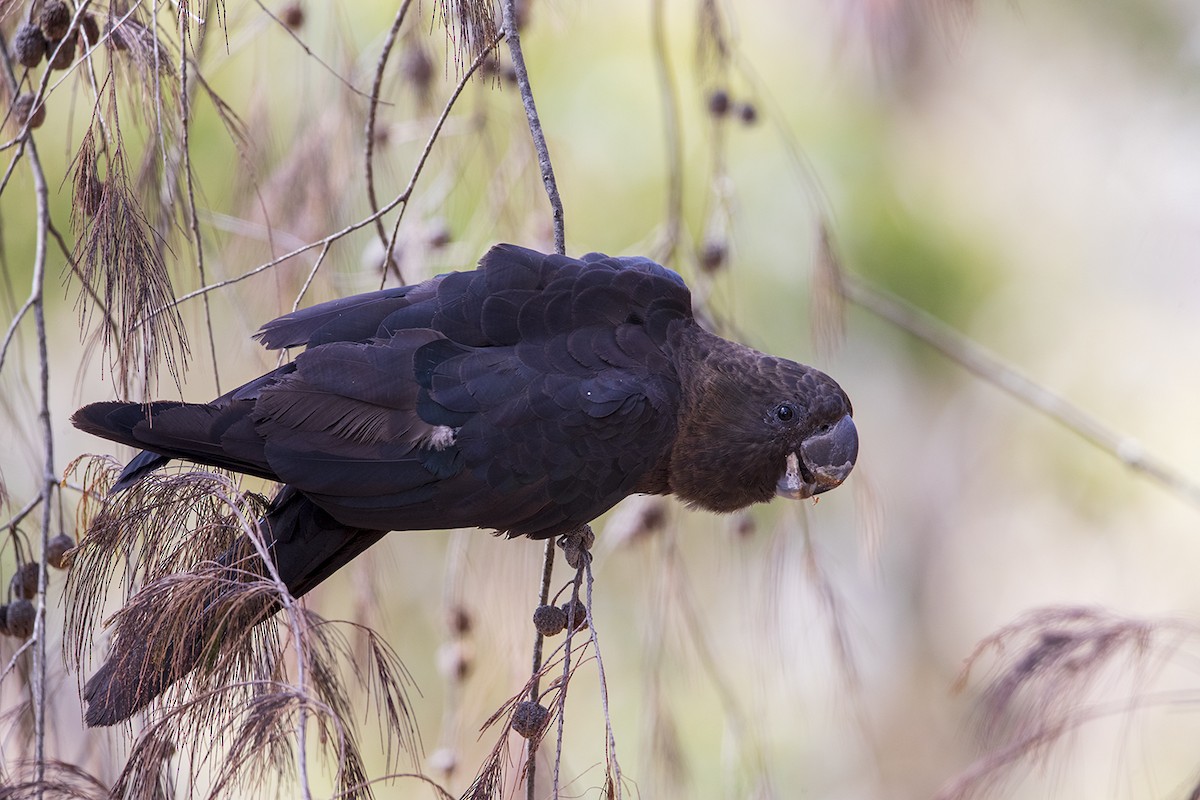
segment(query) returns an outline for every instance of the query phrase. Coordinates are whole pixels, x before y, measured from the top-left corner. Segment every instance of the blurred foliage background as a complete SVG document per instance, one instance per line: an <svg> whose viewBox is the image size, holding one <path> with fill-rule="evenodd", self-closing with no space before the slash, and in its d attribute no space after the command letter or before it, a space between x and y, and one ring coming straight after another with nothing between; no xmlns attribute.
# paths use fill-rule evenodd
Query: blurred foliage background
<svg viewBox="0 0 1200 800"><path fill-rule="evenodd" d="M1011 798L1194 797L1200 769L1194 744L1200 691L1194 621L1200 598L1197 498L1133 472L1121 460L1149 453L1186 478L1200 479L1200 278L1200 7L1188 0L1063 0L1021 4L958 0L752 0L715 6L727 26L728 59L716 59L700 1L530 2L522 38L566 211L568 252L648 253L683 272L714 321L751 346L816 365L836 377L853 398L863 451L849 484L813 505L776 502L733 520L668 506L664 528L633 536L646 502L634 500L598 523L596 607L620 763L641 798L923 798L969 790ZM244 141L235 143L202 93L190 137L208 282L231 277L365 217L363 133L368 91L394 3L308 4L291 32L254 4L227 4L226 33L211 13L200 62L205 78L244 123ZM461 793L493 741L477 727L526 680L541 546L461 532L394 534L311 596L317 609L378 627L401 655L422 692L414 703L426 750L415 766ZM495 241L550 247L550 216L505 56L496 77L470 83L435 146L398 231L398 261L408 282L471 264ZM1120 453L1096 447L855 304L845 304L841 337L813 336L810 308L823 224L846 271L919 307L1128 439ZM181 305L193 356L178 386L164 372L151 394L202 401L275 365L248 337L264 321L289 310L317 257L315 250L211 294L212 349L199 299ZM432 2L406 25L386 74L375 137L377 194L385 201L402 191L458 72ZM48 282L52 407L58 473L79 453L111 451L69 427L72 409L117 394L91 333L79 334L78 284L52 249ZM0 377L0 471L15 510L37 493L42 447L36 422L36 338L22 326ZM95 98L75 75L51 86L46 123L36 133L59 231L69 232L72 160ZM52 657L51 753L110 782L122 765L126 731L81 731L74 676ZM563 755L570 795L594 794L603 780L604 728L592 669L572 682ZM954 689L965 660L981 640L1034 609L1060 606L1103 608L1130 640L1078 637L1089 648L1055 661L1044 648L1074 628L1066 615L1023 627ZM35 229L30 172L19 164L0 197L6 320L28 294ZM334 243L303 304L379 286L383 248L369 226ZM176 220L163 239L177 296L200 287L193 249ZM122 101L128 148L139 157L147 139L132 92ZM16 722L0 742L9 775L31 754ZM1032 677L1001 713L992 704L1007 674ZM430 796L427 786L405 781L377 787L378 797ZM669 225L673 163L682 188L678 242ZM14 675L0 685L5 710L17 707L28 691ZM57 573L48 612L52 653L62 620ZM1065 685L1038 683L1036 652L1054 662ZM1054 735L1022 739L1028 719L1060 719ZM72 534L74 492L63 490L62 526ZM671 88L665 94L655 18L659 16ZM10 33L25 8L8 2L3 30ZM459 608L471 623L460 636L446 620ZM717 90L732 101L723 117L711 111ZM3 640L0 661L7 663L20 642ZM295 4L265 4L279 18ZM7 547L0 576L15 568Z"/></svg>

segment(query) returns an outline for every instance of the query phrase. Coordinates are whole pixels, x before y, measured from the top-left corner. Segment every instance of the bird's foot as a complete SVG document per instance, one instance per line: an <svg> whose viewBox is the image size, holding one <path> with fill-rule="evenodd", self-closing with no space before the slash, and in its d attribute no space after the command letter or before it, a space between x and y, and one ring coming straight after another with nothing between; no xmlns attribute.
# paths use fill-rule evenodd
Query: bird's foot
<svg viewBox="0 0 1200 800"><path fill-rule="evenodd" d="M563 551L564 557L569 566L578 570L591 561L590 549L596 539L589 524L584 524L558 538L557 544Z"/></svg>

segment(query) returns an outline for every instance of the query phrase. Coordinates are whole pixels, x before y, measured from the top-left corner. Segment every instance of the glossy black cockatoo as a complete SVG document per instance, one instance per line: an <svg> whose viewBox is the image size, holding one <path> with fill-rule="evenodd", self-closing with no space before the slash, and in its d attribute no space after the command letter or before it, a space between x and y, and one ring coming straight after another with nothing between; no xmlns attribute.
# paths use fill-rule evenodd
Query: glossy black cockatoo
<svg viewBox="0 0 1200 800"><path fill-rule="evenodd" d="M99 402L80 409L72 420L81 430L145 450L130 462L112 489L119 492L175 457L282 483L261 524L280 576L293 596L303 595L391 530L479 527L509 535L544 539L589 523L629 494L675 495L690 505L717 512L734 511L778 495L806 499L844 482L857 458L858 440L848 396L832 379L814 368L762 353L706 332L693 317L690 292L679 275L645 258L592 254L576 259L501 244L491 249L474 271L448 273L422 283L329 301L270 321L255 335L267 349L304 348L294 360L206 404ZM85 687L88 724L109 725L129 717L196 665L202 647L180 642L168 656L146 652L135 631L118 630L108 660Z"/></svg>

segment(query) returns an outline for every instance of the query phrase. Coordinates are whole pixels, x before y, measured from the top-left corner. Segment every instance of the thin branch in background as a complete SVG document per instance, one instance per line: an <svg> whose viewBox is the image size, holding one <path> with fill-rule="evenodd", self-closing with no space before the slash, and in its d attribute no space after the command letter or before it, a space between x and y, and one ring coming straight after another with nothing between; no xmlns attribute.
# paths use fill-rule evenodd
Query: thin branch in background
<svg viewBox="0 0 1200 800"><path fill-rule="evenodd" d="M334 68L319 57L296 32L293 28L280 19L260 0L256 0L256 3L263 12L273 20L297 43L307 56L314 60L352 93L364 99L370 99L370 95L357 88L351 81L338 73Z"/></svg>
<svg viewBox="0 0 1200 800"><path fill-rule="evenodd" d="M593 615L593 595L594 579L591 559L585 559L583 569L586 574L586 610L592 649L596 660L600 699L605 722L606 740L606 777L607 785L604 796L618 800L623 796L623 776L617 756L616 740L610 710L607 682L601 651L598 632Z"/></svg>
<svg viewBox="0 0 1200 800"><path fill-rule="evenodd" d="M748 774L753 775L760 784L769 784L771 777L762 748L749 714L739 703L737 692L721 670L720 662L698 613L695 591L679 546L677 531L670 529L662 538L664 546L661 555L664 564L657 569L669 572L673 579L669 587L674 589L688 643L694 650L701 668L706 675L719 700L730 739Z"/></svg>
<svg viewBox="0 0 1200 800"><path fill-rule="evenodd" d="M399 233L400 226L417 182L432 151L433 145L466 85L479 68L485 63L494 49L499 45L502 35L498 33L490 44L478 54L462 76L445 104L405 189L395 200L377 214L372 214L372 219L378 220L380 216L399 204L402 204L396 218L390 238L386 244L384 256L385 262L381 271L381 286L387 275L386 262L392 259Z"/></svg>
<svg viewBox="0 0 1200 800"><path fill-rule="evenodd" d="M495 9L493 0L438 0L438 8L447 38L447 44L452 48L455 67L459 70L468 59L475 59L492 48L490 44L500 32L495 20Z"/></svg>
<svg viewBox="0 0 1200 800"><path fill-rule="evenodd" d="M308 679L308 667L305 646L307 631L304 616L297 608L297 601L293 598L281 576L257 523L245 516L232 494L237 489L231 485L228 487L229 495L223 493L218 496L235 517L257 552L269 578L273 582L278 602L283 606L295 649L296 689L301 696L307 695ZM307 735L308 717L307 704L302 702L297 705L296 738L297 777L300 783L302 797L311 800L312 796L309 780L307 757Z"/></svg>
<svg viewBox="0 0 1200 800"><path fill-rule="evenodd" d="M29 650L36 647L37 641L37 637L30 637L21 644L0 672L0 681L3 681L21 662L21 657Z"/></svg>
<svg viewBox="0 0 1200 800"><path fill-rule="evenodd" d="M467 639L475 625L473 617L464 600L464 585L466 580L467 552L471 535L462 529L453 532L447 549L445 570L442 588L442 601L446 632L443 653L449 653L452 658L445 658L439 653L439 664L443 666L446 678L438 747L429 758L430 765L448 783L460 766L457 744L463 717L464 681L469 663L466 659Z"/></svg>
<svg viewBox="0 0 1200 800"><path fill-rule="evenodd" d="M551 797L556 798L560 797L560 776L565 724L565 716L566 702L571 674L571 658L573 637L580 621L576 617L582 611L586 616L587 610L581 608L579 597L584 565L590 563L590 558L584 558L571 582L571 600L568 606L566 625L566 636L563 648L562 673L559 681L560 691L557 698L557 722L555 754ZM526 787L526 800L532 800L535 790L535 760L536 752L535 739L530 739L527 760L528 769ZM531 697L536 703L536 696Z"/></svg>
<svg viewBox="0 0 1200 800"><path fill-rule="evenodd" d="M882 780L879 765L886 759L874 733L869 710L865 705L862 679L854 651L848 621L849 616L843 596L827 574L813 538L805 508L793 509L801 518L800 526L803 533L803 556L804 570L812 585L827 625L827 637L834 655L838 674L851 707L854 723L864 744L874 756L870 761L872 773Z"/></svg>
<svg viewBox="0 0 1200 800"><path fill-rule="evenodd" d="M7 167L3 176L0 180L0 193L3 193L23 156L25 139L22 137L12 141L17 147Z"/></svg>
<svg viewBox="0 0 1200 800"><path fill-rule="evenodd" d="M427 776L419 773L391 773L347 788L344 793L357 793L361 790L369 788L375 784L392 783L399 779L413 779L425 784L433 791L439 800L457 800L443 786Z"/></svg>
<svg viewBox="0 0 1200 800"><path fill-rule="evenodd" d="M203 241L200 229L195 197L194 178L190 149L191 107L195 92L194 87L189 87L187 45L191 41L186 23L181 26L181 40L179 64L180 89L179 117L182 154L186 188L188 220L195 250L197 270L201 286L207 283ZM203 297L204 314L210 349L214 380L217 392L221 393L221 382L209 295ZM199 41L193 48L198 63L206 26L200 26Z"/></svg>
<svg viewBox="0 0 1200 800"><path fill-rule="evenodd" d="M843 268L833 241L833 235L826 221L822 219L818 226L816 251L813 258L809 314L811 335L818 351L824 358L829 359L840 349L845 337L845 299L842 289L842 278Z"/></svg>
<svg viewBox="0 0 1200 800"><path fill-rule="evenodd" d="M565 254L565 224L563 207L555 178L548 147L537 110L520 42L516 6L516 0L504 0L503 28L532 139L537 156L545 190L551 207L556 253Z"/></svg>
<svg viewBox="0 0 1200 800"><path fill-rule="evenodd" d="M665 0L651 0L651 29L655 67L659 85L659 91L662 107L666 151L667 199L664 239L655 255L664 263L670 264L674 258L681 234L683 221L683 153L682 132L680 124L679 91L670 62L666 33Z"/></svg>
<svg viewBox="0 0 1200 800"><path fill-rule="evenodd" d="M382 84L386 66L400 29L411 5L411 0L404 0L398 9L386 38L375 69L364 132L364 154L365 180L370 211L377 214L379 209L374 180L374 149L376 138L376 117L382 89ZM385 251L385 258L389 269L394 269L399 283L404 282L400 267L391 251ZM374 221L377 235L382 246L388 247L389 239L380 217L376 216Z"/></svg>
<svg viewBox="0 0 1200 800"><path fill-rule="evenodd" d="M667 651L675 625L671 619L679 593L677 585L680 564L675 551L674 541L676 524L665 526L654 535L648 531L641 534L643 538L650 537L646 545L649 549L645 561L652 579L642 582L646 589L641 601L646 610L645 622L640 633L640 659L638 672L642 679L642 694L645 698L641 715L644 731L641 738L641 749L650 768L648 777L652 780L646 787L650 794L668 796L672 790L679 796L687 796L689 778L674 708L664 700L665 686L672 671L667 664ZM614 538L614 520L610 519L604 529L604 542L611 544Z"/></svg>
<svg viewBox="0 0 1200 800"><path fill-rule="evenodd" d="M1191 621L1169 618L1139 618L1119 615L1099 607L1053 606L1030 610L982 640L967 658L954 686L960 692L986 659L993 661L980 697L975 721L986 751L937 793L937 800L963 799L994 794L1018 763L1052 764L1053 747L1063 747L1070 734L1097 720L1120 715L1128 718L1135 712L1161 706L1175 711L1200 704L1195 689L1148 692L1143 687L1171 661L1193 665L1200 631ZM1129 676L1129 696L1114 700L1113 676ZM1105 698L1097 703L1089 703L1089 698ZM1125 727L1119 737L1129 734Z"/></svg>
<svg viewBox="0 0 1200 800"><path fill-rule="evenodd" d="M774 129L786 155L790 161L800 180L810 205L809 211L811 216L821 219L833 219L832 204L817 170L788 122L788 115L769 87L769 82L763 79L750 61L742 53L739 48L732 53L731 64L739 77L747 83L758 104L763 107L763 116Z"/></svg>
<svg viewBox="0 0 1200 800"><path fill-rule="evenodd" d="M2 525L0 525L0 530L14 531L22 520L36 509L43 501L43 496L39 493L32 498L19 510Z"/></svg>
<svg viewBox="0 0 1200 800"><path fill-rule="evenodd" d="M239 275L210 284L179 296L144 315L135 327L139 327L185 302L208 293L240 282L284 263L315 248L322 248L374 222L398 206L406 205L412 194L425 165L452 109L472 76L486 58L487 52L478 57L459 81L432 129L408 183L404 190L379 210L324 237L301 245L286 253L261 264ZM493 43L493 47L500 42L498 38Z"/></svg>
<svg viewBox="0 0 1200 800"><path fill-rule="evenodd" d="M14 314L3 340L0 344L0 369L2 369L7 355L8 349L24 316L33 308L37 300L37 294L32 294Z"/></svg>
<svg viewBox="0 0 1200 800"><path fill-rule="evenodd" d="M1194 506L1200 506L1200 485L1146 451L1141 442L1108 426L1076 405L1024 375L988 350L923 310L856 275L838 270L836 278L838 290L846 300L885 320L928 345L969 372L1058 423L1136 472L1146 476Z"/></svg>
<svg viewBox="0 0 1200 800"><path fill-rule="evenodd" d="M314 263L305 280L292 305L292 312L297 311L304 297L307 293L319 270L330 250L332 243L327 243L322 249Z"/></svg>
<svg viewBox="0 0 1200 800"><path fill-rule="evenodd" d="M504 0L502 25L538 162L543 182L551 209L556 253L566 253L564 212L555 177L548 147L537 110L520 42L516 0ZM542 584L539 595L543 606L548 598L554 557L554 537L547 540L543 556ZM533 800L535 793L536 755L537 741L530 738L527 748L526 800ZM542 645L542 634L537 632L533 648L533 684L530 694L531 700L536 700ZM556 760L555 787L557 796L557 764Z"/></svg>
<svg viewBox="0 0 1200 800"><path fill-rule="evenodd" d="M33 648L33 671L31 683L34 729L35 780L39 785L44 781L46 758L47 676L46 594L48 577L46 555L53 509L52 496L58 482L54 463L54 440L50 406L50 363L48 350L45 305L45 289L48 229L50 224L49 191L35 142L30 136L24 144L24 153L29 164L34 186L36 214L35 249L30 295L34 316L39 368L38 376L39 396L38 418L43 447L39 491L41 499L40 540L40 557L38 562L38 582L33 633L30 640ZM3 63L4 78L12 96L17 96L17 84L7 44L0 36L0 59Z"/></svg>
<svg viewBox="0 0 1200 800"><path fill-rule="evenodd" d="M551 537L546 540L544 547L541 580L539 591L539 606L546 606L549 600L555 555L555 537ZM532 679L528 694L530 702L537 702L540 695L540 678L543 662L544 635L536 630L532 651L532 660L531 669ZM534 800L535 794L536 752L536 740L530 740L527 746L527 755L526 796L527 800Z"/></svg>

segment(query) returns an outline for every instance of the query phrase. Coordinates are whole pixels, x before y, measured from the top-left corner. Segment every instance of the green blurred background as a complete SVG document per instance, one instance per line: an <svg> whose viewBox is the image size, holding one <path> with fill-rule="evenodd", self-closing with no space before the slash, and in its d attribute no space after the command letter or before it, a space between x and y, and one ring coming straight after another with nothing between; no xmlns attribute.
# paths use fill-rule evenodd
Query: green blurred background
<svg viewBox="0 0 1200 800"><path fill-rule="evenodd" d="M858 468L845 487L810 506L777 502L732 521L670 506L666 530L630 541L616 531L640 504L598 523L596 608L621 766L642 798L931 798L988 752L976 732L986 669L952 692L962 662L982 638L1031 609L1058 604L1106 607L1121 615L1190 622L1200 602L1197 504L1147 479L867 312L847 306L843 337L827 348L810 333L810 294L821 221L827 220L845 269L923 308L1181 472L1200 479L1200 276L1200 6L1189 0L1063 0L1024 4L915 0L750 0L721 7L733 51L724 67L702 57L698 2L532 2L522 37L566 212L568 252L663 253L670 158L651 16L660 7L682 136L683 231L672 260L732 334L758 348L816 365L835 376L853 399L863 447ZM201 62L206 77L247 125L240 155L207 101L197 100L192 141L209 278L228 278L365 215L361 139L366 104L330 73L367 92L394 4L307 4L299 34L325 67L252 4L228 4L228 36L210 29ZM541 545L464 533L394 534L312 596L319 610L378 626L414 674L425 755L418 765L461 793L494 739L475 730L526 679ZM1016 763L995 795L1015 798L1186 797L1198 778L1196 640L1155 638L1099 674L1081 702L1104 709L1039 761ZM502 79L469 85L422 175L399 232L402 266L409 281L473 263L496 240L549 247L550 221L515 87ZM375 163L380 198L402 190L457 72L431 3L407 29L387 73ZM79 340L74 282L60 289L60 254L50 260L52 390L57 471L81 452L113 452L70 429L67 416L80 404L115 396L100 359ZM223 390L275 364L247 338L260 323L290 308L315 252L211 295ZM34 340L27 322L1 376L0 469L16 508L34 494L41 447L36 425ZM55 223L65 232L71 203L66 169L90 116L90 89L70 78L50 95L48 122L36 135L51 186ZM603 780L604 737L594 669L585 666L571 685L564 758L570 796L594 796ZM54 752L110 780L120 768L121 733L79 732L75 682L55 661ZM29 171L20 165L0 198L9 309L27 296L34 226ZM303 303L376 287L381 247L368 227L335 245ZM194 356L180 391L164 376L155 395L203 401L216 392L200 302L183 307ZM469 674L459 687L444 672L447 606L470 612ZM178 236L170 242L177 294L199 286L191 247ZM755 106L755 123L708 113L713 89ZM434 68L426 100L413 85L412 53L423 47ZM712 242L728 245L728 262L710 275L697 257ZM428 788L405 782L377 788L379 797L430 796ZM133 112L123 110L131 158L143 145ZM2 745L6 761L25 755L17 737ZM0 686L6 709L21 696L11 680Z"/></svg>

